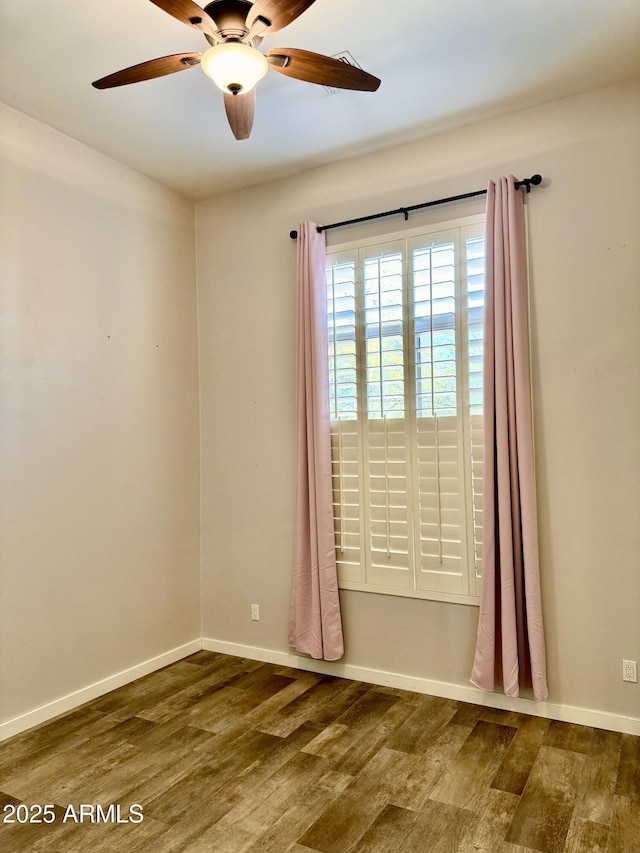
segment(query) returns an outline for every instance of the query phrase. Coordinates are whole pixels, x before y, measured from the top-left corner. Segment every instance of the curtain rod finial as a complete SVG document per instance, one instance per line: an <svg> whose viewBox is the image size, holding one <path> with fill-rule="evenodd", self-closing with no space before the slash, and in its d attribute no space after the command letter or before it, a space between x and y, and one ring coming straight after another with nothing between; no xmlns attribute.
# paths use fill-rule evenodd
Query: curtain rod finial
<svg viewBox="0 0 640 853"><path fill-rule="evenodd" d="M535 174L529 178L526 178L520 181L515 181L515 188L518 189L521 187L524 187L527 194L531 192L531 186L538 186L542 183L543 179L540 174Z"/></svg>
<svg viewBox="0 0 640 853"><path fill-rule="evenodd" d="M292 230L289 235L292 240L296 240L298 236L298 234L297 230Z"/></svg>

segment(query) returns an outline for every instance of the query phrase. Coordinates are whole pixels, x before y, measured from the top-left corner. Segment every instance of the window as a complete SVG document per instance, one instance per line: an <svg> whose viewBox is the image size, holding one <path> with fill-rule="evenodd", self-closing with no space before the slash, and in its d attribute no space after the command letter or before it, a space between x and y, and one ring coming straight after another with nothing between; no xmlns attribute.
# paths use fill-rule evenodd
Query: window
<svg viewBox="0 0 640 853"><path fill-rule="evenodd" d="M484 217L477 216L371 242L360 242L327 251L329 375L332 434L332 462L336 550L340 587L468 603L477 603L482 531L482 384L484 276Z"/></svg>

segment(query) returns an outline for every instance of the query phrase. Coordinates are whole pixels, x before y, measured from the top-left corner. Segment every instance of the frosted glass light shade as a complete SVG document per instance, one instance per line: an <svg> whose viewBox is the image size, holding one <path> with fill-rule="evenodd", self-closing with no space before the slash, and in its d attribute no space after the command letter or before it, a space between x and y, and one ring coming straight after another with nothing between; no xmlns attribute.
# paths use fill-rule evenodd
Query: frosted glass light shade
<svg viewBox="0 0 640 853"><path fill-rule="evenodd" d="M264 55L254 48L239 42L229 42L214 46L205 52L201 60L201 66L203 70L216 84L224 92L235 94L249 92L266 73L268 69L268 63Z"/></svg>

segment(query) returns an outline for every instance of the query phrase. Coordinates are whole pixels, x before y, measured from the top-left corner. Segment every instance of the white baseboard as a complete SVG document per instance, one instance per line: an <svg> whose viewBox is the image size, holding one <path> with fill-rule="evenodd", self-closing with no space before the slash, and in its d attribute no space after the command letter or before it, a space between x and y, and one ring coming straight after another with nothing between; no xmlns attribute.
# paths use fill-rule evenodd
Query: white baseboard
<svg viewBox="0 0 640 853"><path fill-rule="evenodd" d="M474 687L444 682L337 662L333 663L315 660L303 655L221 641L203 637L189 642L90 685L0 724L0 742L74 709L85 703L203 649L313 672L375 684L512 711L629 734L640 735L640 719L589 709L546 702L538 703L528 699L513 699L497 693L487 693Z"/></svg>
<svg viewBox="0 0 640 853"><path fill-rule="evenodd" d="M640 719L584 708L547 702L540 703L524 698L513 699L502 694L488 693L472 686L461 685L341 663L315 660L303 655L203 638L202 649L308 671L416 692L556 720L629 734L640 735Z"/></svg>
<svg viewBox="0 0 640 853"><path fill-rule="evenodd" d="M202 642L200 638L159 655L83 688L0 724L0 741L10 738L46 721L50 720L100 696L179 660L202 649Z"/></svg>

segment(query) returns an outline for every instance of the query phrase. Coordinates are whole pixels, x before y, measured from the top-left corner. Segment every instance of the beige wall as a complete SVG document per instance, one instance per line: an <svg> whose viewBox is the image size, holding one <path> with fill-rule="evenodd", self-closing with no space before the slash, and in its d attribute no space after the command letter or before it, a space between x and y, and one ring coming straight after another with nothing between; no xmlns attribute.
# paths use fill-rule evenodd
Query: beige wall
<svg viewBox="0 0 640 853"><path fill-rule="evenodd" d="M638 258L640 162L638 83L605 89L354 160L325 166L282 181L200 203L196 208L201 362L203 634L215 640L285 651L293 536L295 247L287 232L305 218L329 222L484 187L489 176L544 174L546 186L528 197L532 264L533 370L542 570L551 702L640 717L640 687L621 682L621 658L640 659L640 262ZM472 607L353 592L342 592L348 664L467 685L478 612ZM250 603L261 604L261 621L250 622Z"/></svg>
<svg viewBox="0 0 640 853"><path fill-rule="evenodd" d="M2 106L0 117L1 203L0 374L0 720L12 718L200 636L199 585L198 384L193 205L109 159L23 115Z"/></svg>

